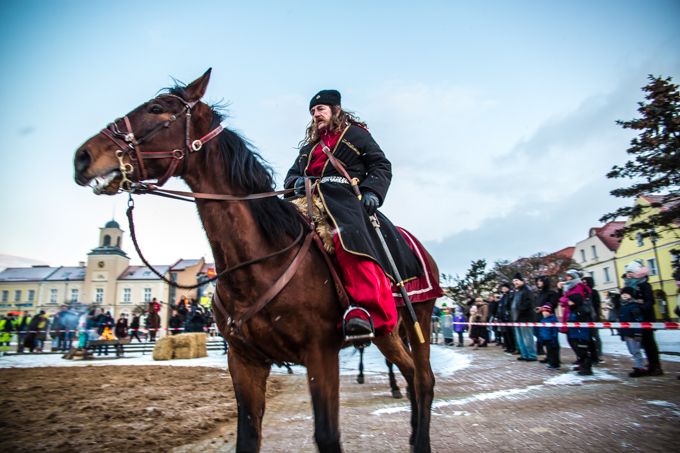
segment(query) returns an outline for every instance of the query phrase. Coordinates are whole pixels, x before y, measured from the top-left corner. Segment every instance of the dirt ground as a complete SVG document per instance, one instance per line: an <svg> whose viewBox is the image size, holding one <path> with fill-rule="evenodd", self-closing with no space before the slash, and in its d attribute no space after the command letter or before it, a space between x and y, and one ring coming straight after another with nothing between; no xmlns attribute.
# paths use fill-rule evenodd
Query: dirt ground
<svg viewBox="0 0 680 453"><path fill-rule="evenodd" d="M23 452L49 451L54 452L119 452L123 451L146 452L168 451L174 447L223 434L222 443L234 445L235 441L234 429L229 429L229 425L236 425L236 403L229 374L217 368L197 367L139 366L117 366L110 367L0 369L0 400L2 404L0 420L0 451ZM276 377L269 379L268 396L274 396L279 392L280 384Z"/></svg>

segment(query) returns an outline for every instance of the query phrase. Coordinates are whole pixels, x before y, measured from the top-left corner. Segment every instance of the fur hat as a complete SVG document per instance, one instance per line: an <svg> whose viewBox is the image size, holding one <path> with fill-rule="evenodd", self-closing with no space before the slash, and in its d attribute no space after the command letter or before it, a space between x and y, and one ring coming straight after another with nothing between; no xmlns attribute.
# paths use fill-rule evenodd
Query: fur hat
<svg viewBox="0 0 680 453"><path fill-rule="evenodd" d="M635 292L634 288L630 287L625 287L621 290L621 294L627 294L631 296L632 297L634 297L635 293Z"/></svg>
<svg viewBox="0 0 680 453"><path fill-rule="evenodd" d="M322 90L313 97L310 101L309 110L311 110L314 106L322 104L332 106L337 105L341 105L341 97L340 93L336 90Z"/></svg>
<svg viewBox="0 0 680 453"><path fill-rule="evenodd" d="M519 272L515 272L517 273L513 276L513 280L516 279L524 282L524 279Z"/></svg>
<svg viewBox="0 0 680 453"><path fill-rule="evenodd" d="M546 312L552 313L553 311L552 305L546 304L540 308L541 311Z"/></svg>

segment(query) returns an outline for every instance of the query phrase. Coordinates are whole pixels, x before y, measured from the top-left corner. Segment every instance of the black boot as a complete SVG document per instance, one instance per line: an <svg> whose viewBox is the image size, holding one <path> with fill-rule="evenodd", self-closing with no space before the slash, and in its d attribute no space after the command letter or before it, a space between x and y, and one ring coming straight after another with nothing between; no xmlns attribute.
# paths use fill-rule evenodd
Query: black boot
<svg viewBox="0 0 680 453"><path fill-rule="evenodd" d="M356 349L361 349L370 346L371 340L375 336L370 322L358 317L354 317L347 321L345 327L345 340L352 342Z"/></svg>

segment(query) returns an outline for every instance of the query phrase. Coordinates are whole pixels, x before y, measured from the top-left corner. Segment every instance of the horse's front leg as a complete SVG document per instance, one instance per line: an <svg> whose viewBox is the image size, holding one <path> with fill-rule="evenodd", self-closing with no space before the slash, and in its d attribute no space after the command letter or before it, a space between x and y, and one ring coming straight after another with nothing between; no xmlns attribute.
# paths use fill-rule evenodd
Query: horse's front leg
<svg viewBox="0 0 680 453"><path fill-rule="evenodd" d="M430 428L431 410L434 393L435 378L430 365L430 345L428 341L420 343L410 319L406 319L405 323L410 343L415 371L414 388L411 394L411 402L417 402L413 406L417 413L411 414L417 418L416 424L417 428L412 437L413 453L431 453L430 438ZM423 332L430 332L431 315L435 299L423 303L414 304L414 309Z"/></svg>
<svg viewBox="0 0 680 453"><path fill-rule="evenodd" d="M263 362L241 357L235 348L230 348L228 359L229 370L233 384L237 401L238 411L237 443L236 448L237 453L255 453L260 452L262 423L265 407L266 381L269 375L271 367Z"/></svg>
<svg viewBox="0 0 680 453"><path fill-rule="evenodd" d="M306 362L308 372L307 376L313 405L315 426L314 436L320 453L341 453L339 426L339 361L337 352L324 351L314 354L315 358Z"/></svg>

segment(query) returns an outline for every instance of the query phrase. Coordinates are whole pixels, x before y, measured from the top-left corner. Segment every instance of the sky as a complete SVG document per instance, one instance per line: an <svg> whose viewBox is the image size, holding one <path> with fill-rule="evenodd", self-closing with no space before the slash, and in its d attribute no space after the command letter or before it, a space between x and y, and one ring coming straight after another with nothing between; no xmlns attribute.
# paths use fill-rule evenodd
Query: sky
<svg viewBox="0 0 680 453"><path fill-rule="evenodd" d="M602 215L633 201L611 198L609 191L629 183L604 177L613 164L623 164L632 134L614 122L634 118L649 74L680 78L680 3L676 1L561 2L519 1L328 2L134 1L103 2L3 0L0 4L0 100L0 150L4 171L0 183L0 255L10 262L38 262L53 265L77 265L98 242L100 227L114 217L126 232L126 195L98 196L73 181L73 156L78 146L109 123L173 84L175 79L189 83L213 67L205 102L229 104L229 118L222 124L247 136L276 172L278 187L298 153L296 147L309 120L308 100L322 88L341 91L344 107L359 114L392 163L393 180L382 211L394 222L419 237L445 274L464 274L471 260L510 260L540 252L553 252L585 239ZM213 258L194 205L153 197L136 198L137 234L146 257L154 264L173 264L178 258ZM140 263L129 238L122 243L135 265ZM185 190L186 186L178 178L165 186Z"/></svg>

